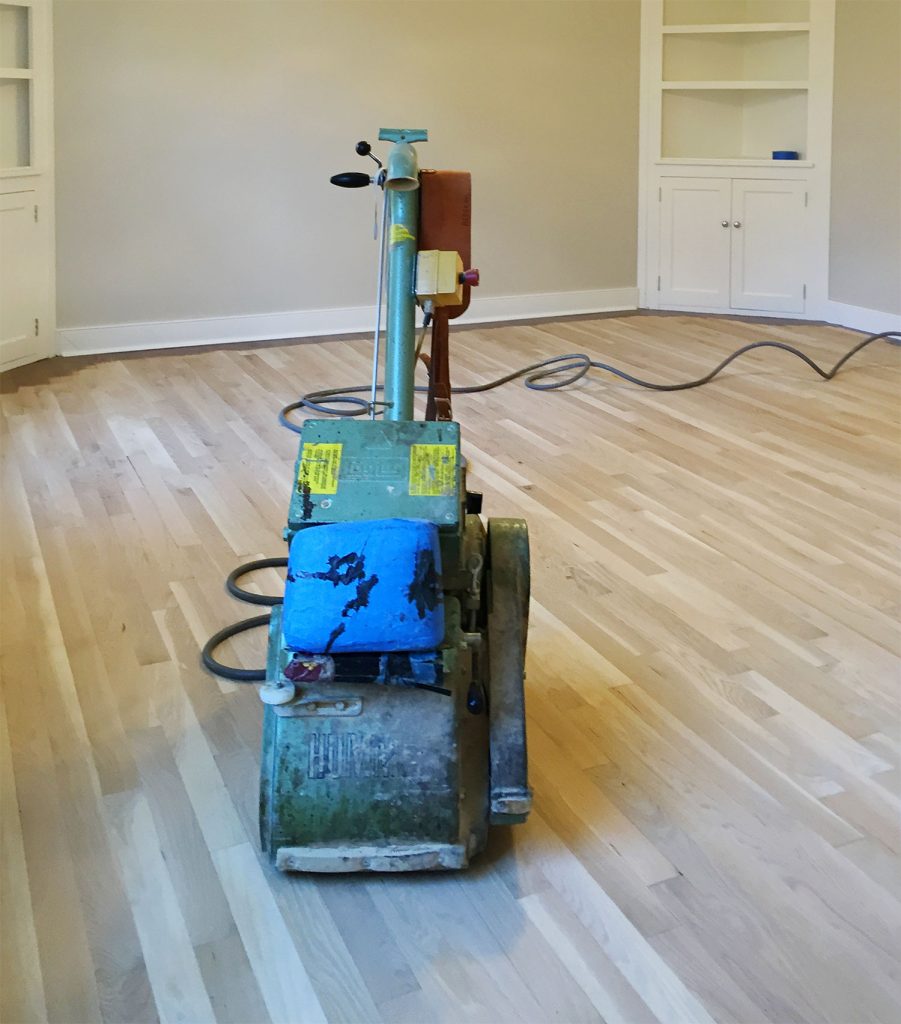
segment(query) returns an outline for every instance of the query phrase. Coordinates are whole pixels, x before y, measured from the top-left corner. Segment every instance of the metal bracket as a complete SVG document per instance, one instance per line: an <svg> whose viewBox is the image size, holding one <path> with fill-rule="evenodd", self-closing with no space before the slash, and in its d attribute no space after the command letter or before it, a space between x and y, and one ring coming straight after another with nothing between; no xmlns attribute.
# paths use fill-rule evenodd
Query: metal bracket
<svg viewBox="0 0 901 1024"><path fill-rule="evenodd" d="M379 131L379 140L386 141L411 143L428 141L428 131L424 129L416 129L402 128L394 129L384 128Z"/></svg>
<svg viewBox="0 0 901 1024"><path fill-rule="evenodd" d="M288 704L273 706L274 712L281 717L354 717L361 715L363 703L362 699L349 697L331 699L318 697L306 697Z"/></svg>

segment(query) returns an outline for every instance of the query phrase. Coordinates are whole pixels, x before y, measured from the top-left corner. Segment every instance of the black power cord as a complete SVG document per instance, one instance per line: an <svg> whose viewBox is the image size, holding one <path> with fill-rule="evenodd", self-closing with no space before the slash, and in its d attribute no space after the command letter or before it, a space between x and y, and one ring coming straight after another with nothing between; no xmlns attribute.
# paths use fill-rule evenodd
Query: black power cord
<svg viewBox="0 0 901 1024"><path fill-rule="evenodd" d="M268 606L282 604L283 598L273 595L264 595L245 590L237 586L236 582L241 576L256 570L268 568L287 568L288 561L287 557L280 556L250 561L239 566L230 573L226 580L226 588L230 594L240 600L253 604Z"/></svg>
<svg viewBox="0 0 901 1024"><path fill-rule="evenodd" d="M785 351L802 360L824 380L831 380L850 359L867 346L880 339L901 339L901 332L887 331L867 336L852 347L829 370L825 370L804 352L784 342L762 341L750 343L734 351L704 376L687 382L668 384L647 381L581 353L559 355L534 363L484 384L452 388L452 394L474 394L489 391L520 378L528 389L539 391L557 390L578 382L592 369L602 370L640 387L663 392L689 390L709 383L735 360L754 349L771 348ZM355 395L371 391L371 385L357 387L324 389L311 392L279 410L279 422L294 433L302 433L302 428L288 418L291 412L303 408L323 415L348 417L369 414L370 402ZM204 645L201 654L203 665L213 673L235 682L257 682L265 680L265 669L242 669L222 664L211 653L223 642L249 629L268 624L270 616L266 614L239 621L215 633ZM274 557L250 561L236 568L227 578L226 587L233 596L249 603L272 606L282 603L282 597L256 594L238 587L236 580L255 569L287 566L287 557ZM428 392L425 386L416 386L416 393ZM347 409L335 409L334 404L351 407Z"/></svg>
<svg viewBox="0 0 901 1024"><path fill-rule="evenodd" d="M694 380L673 384L665 384L644 380L614 366L592 359L584 353L573 353L555 356L529 365L484 384L451 388L452 394L474 394L489 391L520 378L529 390L550 391L568 387L585 377L591 369L602 370L637 386L663 392L688 390L711 382L732 362L750 351L761 348L779 349L799 358L825 380L831 380L846 362L863 349L877 340L892 338L901 341L901 332L887 331L867 336L855 345L827 371L800 349L780 341L757 341L739 348L724 359L707 374ZM301 427L289 419L290 412L303 408L324 415L349 417L369 414L371 402L355 396L360 393L372 391L369 385L355 387L323 389L311 392L279 410L279 423L295 433L302 433ZM417 393L425 393L428 389L423 385L414 388ZM334 408L335 404L351 408Z"/></svg>
<svg viewBox="0 0 901 1024"><path fill-rule="evenodd" d="M266 677L266 669L243 669L223 664L212 656L212 652L225 641L249 629L269 624L270 616L268 613L236 622L218 631L206 641L201 652L202 663L212 673L235 682L263 682Z"/></svg>
<svg viewBox="0 0 901 1024"><path fill-rule="evenodd" d="M213 657L213 651L221 644L235 636L250 629L269 624L271 614L267 613L239 621L218 631L206 641L201 651L201 659L203 664L210 672L235 682L260 682L265 680L266 669L244 669L226 665ZM273 606L283 603L283 597L274 595L264 595L245 590L237 585L237 580L245 574L259 569L285 567L289 564L287 557L279 556L250 561L239 566L230 573L226 580L226 588L231 595L245 602L258 605Z"/></svg>

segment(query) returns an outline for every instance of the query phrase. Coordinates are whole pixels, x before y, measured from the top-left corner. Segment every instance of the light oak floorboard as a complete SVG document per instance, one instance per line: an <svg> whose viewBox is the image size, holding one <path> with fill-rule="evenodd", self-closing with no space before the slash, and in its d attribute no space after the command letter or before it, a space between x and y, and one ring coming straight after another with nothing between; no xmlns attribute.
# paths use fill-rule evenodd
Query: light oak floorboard
<svg viewBox="0 0 901 1024"><path fill-rule="evenodd" d="M254 1024L485 1022L887 1024L901 1018L901 907L899 805L901 749L901 487L901 349L874 344L827 384L781 352L752 353L707 388L675 393L652 393L599 373L563 391L535 394L518 385L455 400L473 489L483 490L487 515L527 517L532 537L533 595L527 689L536 812L524 827L493 832L488 851L468 874L419 877L281 877L259 855L255 816L261 706L253 690L205 675L197 646L220 625L253 613L224 594L223 578L238 562L279 552L298 438L277 426L276 410L308 389L367 381L369 342L339 339L102 358L56 359L8 373L0 381L2 692L0 743L2 782L1 1024L166 1021ZM791 341L829 365L860 337L848 330L803 324L767 325L703 317L642 315L454 330L454 382L474 385L551 354L577 350L659 382L698 377L740 344L765 337ZM246 666L263 662L263 634L245 636L221 653ZM265 593L280 585L274 571L245 582Z"/></svg>

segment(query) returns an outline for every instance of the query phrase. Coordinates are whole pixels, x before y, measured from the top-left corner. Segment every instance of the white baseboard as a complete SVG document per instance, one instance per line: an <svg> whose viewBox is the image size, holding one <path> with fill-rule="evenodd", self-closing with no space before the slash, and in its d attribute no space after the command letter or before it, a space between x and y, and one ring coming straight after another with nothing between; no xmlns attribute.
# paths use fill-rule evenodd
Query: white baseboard
<svg viewBox="0 0 901 1024"><path fill-rule="evenodd" d="M60 328L56 333L58 353L67 356L241 343L256 341L362 333L373 330L375 306L354 307L151 322ZM634 310L637 306L637 287L529 294L515 296L473 297L471 306L460 323L467 324Z"/></svg>
<svg viewBox="0 0 901 1024"><path fill-rule="evenodd" d="M622 287L622 288L525 294L513 296L483 297L474 295L471 306L460 323L484 323L514 321L528 319L600 313L632 311L637 309L638 287Z"/></svg>
<svg viewBox="0 0 901 1024"><path fill-rule="evenodd" d="M869 333L881 333L885 331L901 331L901 315L882 312L868 308L837 302L830 299L826 304L823 317L827 322Z"/></svg>

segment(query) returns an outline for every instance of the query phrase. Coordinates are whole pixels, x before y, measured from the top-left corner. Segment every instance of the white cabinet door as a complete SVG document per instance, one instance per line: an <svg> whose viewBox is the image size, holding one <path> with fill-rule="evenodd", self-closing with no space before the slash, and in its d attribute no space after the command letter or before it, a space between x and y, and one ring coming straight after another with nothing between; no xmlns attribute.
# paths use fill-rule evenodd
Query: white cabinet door
<svg viewBox="0 0 901 1024"><path fill-rule="evenodd" d="M42 313L45 300L44 266L42 262L44 255L39 228L35 218L35 190L0 195L0 371L44 355L37 319Z"/></svg>
<svg viewBox="0 0 901 1024"><path fill-rule="evenodd" d="M661 305L728 309L730 305L730 241L731 183L730 179L678 178L664 178L661 183L660 262L659 300Z"/></svg>
<svg viewBox="0 0 901 1024"><path fill-rule="evenodd" d="M731 272L731 304L734 309L800 313L804 311L806 251L805 224L805 181L749 180L738 179L732 182Z"/></svg>

